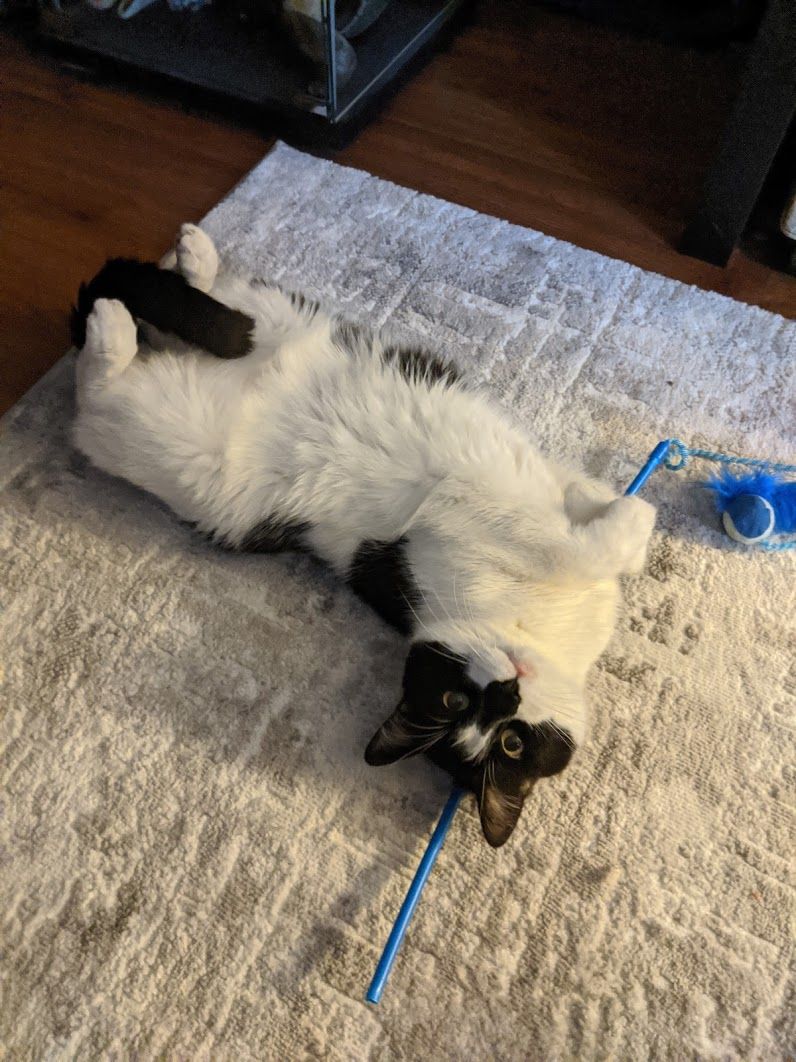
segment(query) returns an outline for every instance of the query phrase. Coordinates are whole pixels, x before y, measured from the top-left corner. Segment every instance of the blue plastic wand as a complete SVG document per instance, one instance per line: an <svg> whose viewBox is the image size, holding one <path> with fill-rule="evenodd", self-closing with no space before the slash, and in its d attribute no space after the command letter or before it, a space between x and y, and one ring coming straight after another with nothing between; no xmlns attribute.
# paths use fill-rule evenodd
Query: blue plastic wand
<svg viewBox="0 0 796 1062"><path fill-rule="evenodd" d="M389 936L366 995L366 1000L374 1004L379 1002L397 954L424 887L464 793L463 789L454 787L446 803L410 886Z"/></svg>
<svg viewBox="0 0 796 1062"><path fill-rule="evenodd" d="M459 804L465 792L462 788L454 787L445 805L404 900L386 943L372 980L366 994L366 1001L375 1004L379 1003L394 962L429 875L440 851ZM659 442L625 492L626 496L636 494L666 456L671 442L667 439Z"/></svg>

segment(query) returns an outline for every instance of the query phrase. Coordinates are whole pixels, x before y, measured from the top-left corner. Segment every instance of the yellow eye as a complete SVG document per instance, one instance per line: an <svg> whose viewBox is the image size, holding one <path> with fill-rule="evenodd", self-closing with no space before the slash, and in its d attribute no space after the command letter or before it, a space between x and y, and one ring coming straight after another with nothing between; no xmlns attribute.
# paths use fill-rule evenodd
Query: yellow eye
<svg viewBox="0 0 796 1062"><path fill-rule="evenodd" d="M512 730L507 730L502 733L500 740L502 748L506 755L513 759L519 759L524 751L524 744L522 740L516 732Z"/></svg>
<svg viewBox="0 0 796 1062"><path fill-rule="evenodd" d="M455 691L448 691L442 696L443 703L448 710L455 712L460 712L466 710L469 706L469 699L467 695L461 692Z"/></svg>

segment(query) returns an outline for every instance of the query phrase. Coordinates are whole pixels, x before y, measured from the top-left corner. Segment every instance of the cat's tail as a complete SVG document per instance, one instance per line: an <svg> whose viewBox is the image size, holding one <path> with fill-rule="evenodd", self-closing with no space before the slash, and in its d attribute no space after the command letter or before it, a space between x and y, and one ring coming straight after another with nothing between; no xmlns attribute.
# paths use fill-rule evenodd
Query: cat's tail
<svg viewBox="0 0 796 1062"><path fill-rule="evenodd" d="M120 258L110 260L88 284L82 283L70 319L72 343L82 350L86 335L86 322L96 300L100 298L119 299L134 317L143 320L163 332L170 333L223 359L232 359L244 356L252 350L254 319L229 307L189 284L179 273L161 269L155 264Z"/></svg>

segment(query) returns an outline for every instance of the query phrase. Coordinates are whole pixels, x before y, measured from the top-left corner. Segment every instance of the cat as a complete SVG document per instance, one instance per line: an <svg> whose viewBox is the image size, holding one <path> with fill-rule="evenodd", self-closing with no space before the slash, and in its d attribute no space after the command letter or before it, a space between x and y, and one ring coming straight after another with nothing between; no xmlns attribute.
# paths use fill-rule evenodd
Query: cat
<svg viewBox="0 0 796 1062"><path fill-rule="evenodd" d="M588 732L584 688L589 669L606 646L615 626L620 575L642 570L655 509L640 498L616 496L608 487L546 458L487 396L466 382L453 364L334 317L301 295L219 271L216 249L201 228L183 225L168 270L136 261L112 260L79 295L72 322L77 360L75 444L96 466L153 493L217 544L236 550L306 549L325 562L409 642L399 705L372 737L364 756L370 765L385 765L422 751L476 796L484 837L495 848L509 839L533 784L564 769Z"/></svg>

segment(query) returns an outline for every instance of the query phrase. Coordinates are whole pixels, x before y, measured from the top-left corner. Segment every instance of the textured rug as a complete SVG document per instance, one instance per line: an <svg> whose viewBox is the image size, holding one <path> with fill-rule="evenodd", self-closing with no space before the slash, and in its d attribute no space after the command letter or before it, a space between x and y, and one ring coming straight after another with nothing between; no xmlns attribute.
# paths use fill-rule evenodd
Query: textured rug
<svg viewBox="0 0 796 1062"><path fill-rule="evenodd" d="M310 559L225 556L197 540L152 499L89 468L69 447L73 362L67 357L4 419L0 446L2 617L2 1041L9 1059L154 1059L777 1059L796 1051L789 980L793 878L794 557L749 552L728 543L690 473L657 472L644 495L660 505L659 524L645 575L627 582L622 622L591 683L593 738L563 775L538 787L510 844L496 853L485 845L469 805L457 817L381 1006L370 1009L362 997L394 915L446 794L446 780L421 760L378 771L364 766L363 746L394 701L401 669L402 642ZM522 420L547 450L623 487L661 436L794 460L796 326L777 317L279 146L205 221L231 268L277 280L454 358Z"/></svg>

